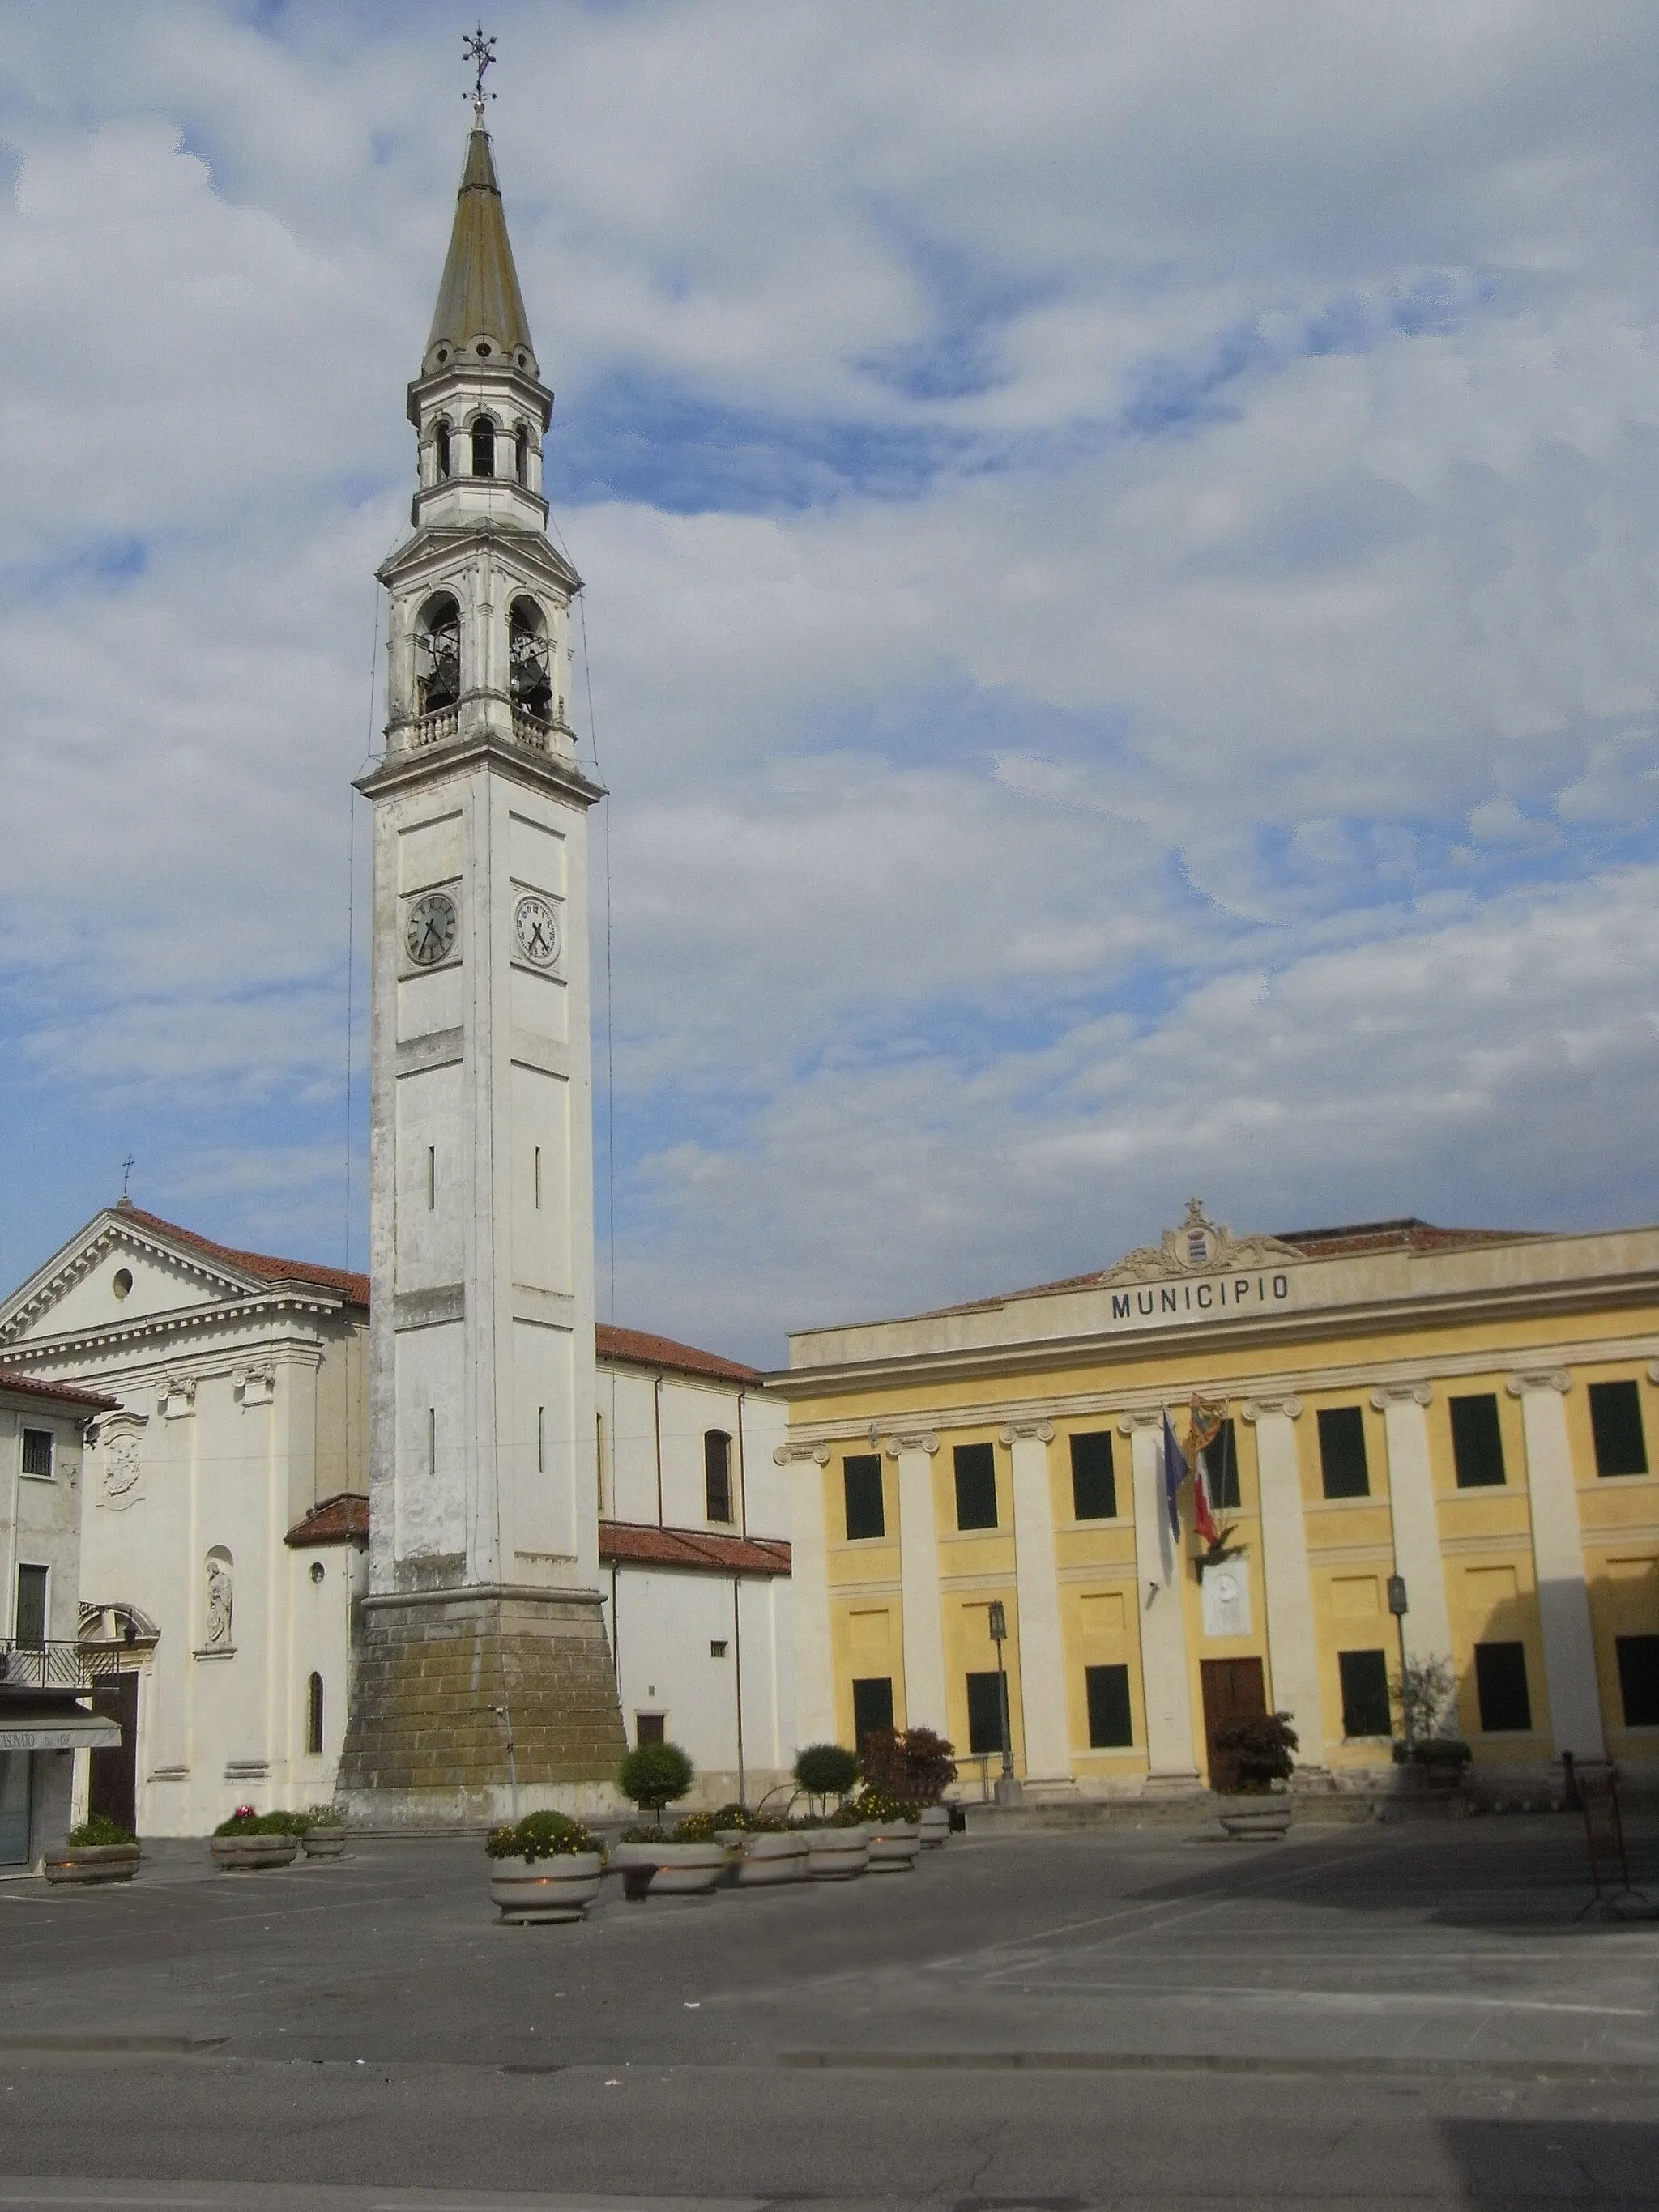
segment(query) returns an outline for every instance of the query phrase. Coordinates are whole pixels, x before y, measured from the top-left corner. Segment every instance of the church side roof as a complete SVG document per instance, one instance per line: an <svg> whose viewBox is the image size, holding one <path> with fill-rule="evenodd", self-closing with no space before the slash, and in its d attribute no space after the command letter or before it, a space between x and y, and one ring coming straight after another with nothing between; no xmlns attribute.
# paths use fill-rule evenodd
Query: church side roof
<svg viewBox="0 0 1659 2212"><path fill-rule="evenodd" d="M228 1247L125 1202L118 1202L116 1211L130 1220L155 1232L276 1282L304 1284L334 1291L353 1304L367 1307L369 1302L369 1279L368 1275L308 1262L301 1262Z"/></svg>
<svg viewBox="0 0 1659 2212"><path fill-rule="evenodd" d="M599 1527L599 1557L603 1563L653 1565L729 1574L739 1572L787 1576L791 1571L792 1548L787 1540L732 1536L641 1523L601 1521Z"/></svg>
<svg viewBox="0 0 1659 2212"><path fill-rule="evenodd" d="M657 1334L600 1323L596 1325L596 1350L599 1357L623 1363L752 1384L761 1380L758 1370Z"/></svg>
<svg viewBox="0 0 1659 2212"><path fill-rule="evenodd" d="M289 1547L299 1548L343 1543L356 1540L367 1540L369 1531L369 1500L366 1495L341 1492L310 1509L303 1519L287 1532L284 1540Z"/></svg>
<svg viewBox="0 0 1659 2212"><path fill-rule="evenodd" d="M508 356L520 348L533 352L488 135L480 126L471 134L447 254L427 347L428 361L441 344L459 349L485 337Z"/></svg>
<svg viewBox="0 0 1659 2212"><path fill-rule="evenodd" d="M19 1371L0 1369L0 1389L51 1401L60 1402L90 1413L118 1411L120 1401L106 1395L62 1383L46 1382Z"/></svg>

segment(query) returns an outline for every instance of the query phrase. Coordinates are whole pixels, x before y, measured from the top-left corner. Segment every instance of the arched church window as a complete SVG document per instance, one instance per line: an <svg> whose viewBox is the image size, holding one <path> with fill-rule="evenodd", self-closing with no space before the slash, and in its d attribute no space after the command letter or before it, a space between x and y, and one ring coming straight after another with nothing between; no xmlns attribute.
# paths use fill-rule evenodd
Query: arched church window
<svg viewBox="0 0 1659 2212"><path fill-rule="evenodd" d="M514 439L516 480L520 486L528 488L529 474L529 453L530 442L528 426L520 421L517 427Z"/></svg>
<svg viewBox="0 0 1659 2212"><path fill-rule="evenodd" d="M319 1755L324 1750L324 1682L319 1672L313 1672L309 1677L307 1690L306 1747L307 1753Z"/></svg>
<svg viewBox="0 0 1659 2212"><path fill-rule="evenodd" d="M551 719L550 641L545 617L538 605L526 596L514 599L509 612L509 655L511 690L514 709L546 722Z"/></svg>
<svg viewBox="0 0 1659 2212"><path fill-rule="evenodd" d="M471 473L476 477L491 477L495 473L495 426L489 417L482 416L474 420L471 433Z"/></svg>
<svg viewBox="0 0 1659 2212"><path fill-rule="evenodd" d="M434 443L436 480L442 481L448 478L452 473L451 428L448 422L441 417L434 427Z"/></svg>
<svg viewBox="0 0 1659 2212"><path fill-rule="evenodd" d="M729 1522L733 1519L732 1486L731 1436L719 1430L709 1430L704 1436L706 1505L707 1518L712 1522Z"/></svg>
<svg viewBox="0 0 1659 2212"><path fill-rule="evenodd" d="M457 705L459 696L459 608L453 596L447 593L435 596L421 612L415 635L415 672L418 713L424 714Z"/></svg>

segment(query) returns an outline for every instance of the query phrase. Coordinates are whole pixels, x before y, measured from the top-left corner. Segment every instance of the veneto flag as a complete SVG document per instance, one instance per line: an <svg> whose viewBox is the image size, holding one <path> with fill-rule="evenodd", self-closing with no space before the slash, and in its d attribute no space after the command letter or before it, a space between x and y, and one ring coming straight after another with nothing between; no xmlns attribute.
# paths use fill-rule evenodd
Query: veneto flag
<svg viewBox="0 0 1659 2212"><path fill-rule="evenodd" d="M1214 1545L1220 1538L1209 1494L1207 1451L1219 1436L1225 1414L1225 1403L1210 1404L1194 1395L1190 1402L1190 1420L1186 1454L1194 1473L1194 1527L1206 1545Z"/></svg>

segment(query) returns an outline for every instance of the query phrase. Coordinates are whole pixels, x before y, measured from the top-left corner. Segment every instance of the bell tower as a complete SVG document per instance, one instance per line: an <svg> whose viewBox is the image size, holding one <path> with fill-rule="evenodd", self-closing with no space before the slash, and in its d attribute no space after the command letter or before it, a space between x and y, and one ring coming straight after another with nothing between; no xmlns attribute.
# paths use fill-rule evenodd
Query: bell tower
<svg viewBox="0 0 1659 2212"><path fill-rule="evenodd" d="M531 340L483 112L482 67L450 245L421 372L407 392L419 458L410 536L378 573L389 597L386 750L357 784L374 808L374 904L371 1005L371 1547L338 1794L358 1816L426 1823L594 1804L626 1747L598 1589L587 811L604 794L578 768L567 711L569 611L581 580L549 541L540 471L552 405Z"/></svg>

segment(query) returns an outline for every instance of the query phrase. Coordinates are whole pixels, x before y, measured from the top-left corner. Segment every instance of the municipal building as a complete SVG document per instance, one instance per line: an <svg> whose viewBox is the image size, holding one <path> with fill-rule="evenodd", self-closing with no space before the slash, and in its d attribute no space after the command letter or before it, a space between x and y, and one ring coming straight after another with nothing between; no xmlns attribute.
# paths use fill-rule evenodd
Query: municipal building
<svg viewBox="0 0 1659 2212"><path fill-rule="evenodd" d="M1473 1746L1476 1785L1546 1784L1562 1753L1618 1759L1629 1784L1659 1780L1659 1228L1564 1235L1437 1229L1415 1218L1237 1239L1193 1200L1183 1224L1103 1272L904 1319L796 1333L775 1388L790 1403L783 1461L794 1475L793 1565L799 1739L852 1741L873 1724L930 1725L999 1771L1003 1698L992 1608L1000 1602L1014 1770L1032 1797L1178 1792L1212 1779L1215 1729L1234 1712L1279 1709L1293 1716L1303 1785L1364 1790L1393 1771L1401 1660L1448 1662L1455 1684L1438 1727ZM1183 1440L1194 1395L1222 1416L1206 1458L1219 1540L1197 1539L1188 1485L1172 1533L1162 1457L1165 1410Z"/></svg>

